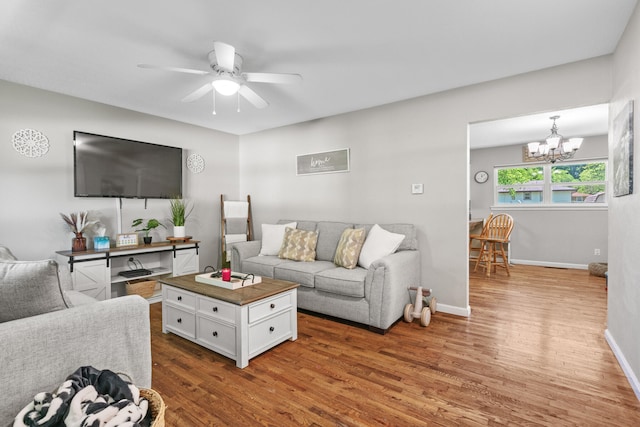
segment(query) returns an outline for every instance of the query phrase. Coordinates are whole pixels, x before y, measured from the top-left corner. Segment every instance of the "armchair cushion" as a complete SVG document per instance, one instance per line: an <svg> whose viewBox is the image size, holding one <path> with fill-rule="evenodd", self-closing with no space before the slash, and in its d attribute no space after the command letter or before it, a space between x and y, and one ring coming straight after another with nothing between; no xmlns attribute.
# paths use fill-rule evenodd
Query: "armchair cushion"
<svg viewBox="0 0 640 427"><path fill-rule="evenodd" d="M4 322L68 308L70 304L66 298L58 274L58 265L54 260L32 261L15 261L1 260L0 265L0 322Z"/></svg>

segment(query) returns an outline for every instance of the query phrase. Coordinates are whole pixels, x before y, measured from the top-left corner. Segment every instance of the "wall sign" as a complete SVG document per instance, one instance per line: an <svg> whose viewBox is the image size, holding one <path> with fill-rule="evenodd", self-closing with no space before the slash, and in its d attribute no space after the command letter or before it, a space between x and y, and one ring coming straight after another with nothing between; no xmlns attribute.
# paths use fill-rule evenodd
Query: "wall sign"
<svg viewBox="0 0 640 427"><path fill-rule="evenodd" d="M349 172L350 164L350 153L349 149L341 149L337 150L300 155L296 157L297 175L320 174L324 173Z"/></svg>

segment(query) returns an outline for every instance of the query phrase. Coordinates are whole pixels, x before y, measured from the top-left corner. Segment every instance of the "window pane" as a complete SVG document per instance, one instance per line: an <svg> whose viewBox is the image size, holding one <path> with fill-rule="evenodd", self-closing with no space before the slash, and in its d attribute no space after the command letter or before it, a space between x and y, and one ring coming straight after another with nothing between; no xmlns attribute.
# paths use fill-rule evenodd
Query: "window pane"
<svg viewBox="0 0 640 427"><path fill-rule="evenodd" d="M566 165L555 165L551 167L552 179L552 183L567 183L567 185L552 185L552 203L605 203L605 193L606 164L602 162L589 163Z"/></svg>
<svg viewBox="0 0 640 427"><path fill-rule="evenodd" d="M543 202L543 192L544 172L541 166L533 167L507 168L498 169L497 204L539 204Z"/></svg>
<svg viewBox="0 0 640 427"><path fill-rule="evenodd" d="M522 185L518 186L498 187L498 204L538 204L543 202L543 186L541 183L538 185Z"/></svg>
<svg viewBox="0 0 640 427"><path fill-rule="evenodd" d="M532 182L538 182L542 183L544 178L543 169L540 165L539 167L513 168L503 168L498 170L498 185L525 184Z"/></svg>

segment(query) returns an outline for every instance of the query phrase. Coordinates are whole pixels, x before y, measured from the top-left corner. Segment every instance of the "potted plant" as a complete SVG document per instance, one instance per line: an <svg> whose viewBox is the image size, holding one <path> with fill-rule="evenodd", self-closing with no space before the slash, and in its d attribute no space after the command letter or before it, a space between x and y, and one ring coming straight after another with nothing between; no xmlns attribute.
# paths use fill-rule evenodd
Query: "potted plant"
<svg viewBox="0 0 640 427"><path fill-rule="evenodd" d="M193 206L189 206L189 203L184 199L178 198L174 198L170 200L170 210L171 218L170 220L174 227L174 232L173 237L181 238L186 236L185 227L185 222L193 210Z"/></svg>
<svg viewBox="0 0 640 427"><path fill-rule="evenodd" d="M72 252L84 251L87 249L86 244L86 239L83 235L83 232L89 227L99 222L96 220L88 220L88 211L82 211L80 212L74 212L67 216L67 215L60 213L61 217L68 225L70 229L76 236L72 239Z"/></svg>
<svg viewBox="0 0 640 427"><path fill-rule="evenodd" d="M143 240L145 244L150 244L152 240L152 236L149 236L149 232L153 229L157 228L159 226L166 227L156 219L151 218L147 221L144 227L140 229L136 229L135 231L141 231L145 233ZM132 227L136 227L143 224L144 220L141 218L133 220Z"/></svg>

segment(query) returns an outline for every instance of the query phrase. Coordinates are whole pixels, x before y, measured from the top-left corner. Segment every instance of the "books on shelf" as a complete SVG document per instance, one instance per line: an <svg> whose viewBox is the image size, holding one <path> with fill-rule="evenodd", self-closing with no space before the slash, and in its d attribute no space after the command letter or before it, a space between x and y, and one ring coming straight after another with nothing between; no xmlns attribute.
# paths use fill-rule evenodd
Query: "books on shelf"
<svg viewBox="0 0 640 427"><path fill-rule="evenodd" d="M230 281L224 281L219 277L212 277L212 273L206 273L202 274L196 275L195 280L198 282L233 290L261 283L262 279L261 276L255 276L251 274L247 275L242 273L232 273Z"/></svg>

